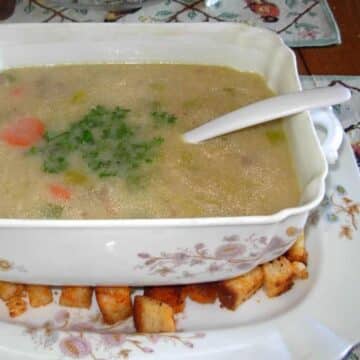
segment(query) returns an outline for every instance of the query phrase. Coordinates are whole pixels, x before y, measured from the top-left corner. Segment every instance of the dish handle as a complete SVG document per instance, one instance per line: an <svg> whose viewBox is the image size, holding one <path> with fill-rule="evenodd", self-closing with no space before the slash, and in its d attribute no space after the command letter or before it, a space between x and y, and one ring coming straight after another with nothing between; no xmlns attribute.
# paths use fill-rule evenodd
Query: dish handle
<svg viewBox="0 0 360 360"><path fill-rule="evenodd" d="M326 134L325 138L321 141L321 145L324 153L327 160L330 165L334 164L338 158L338 152L343 140L344 132L341 124L332 107L325 107L327 108L322 108L311 111L312 118L315 126L325 130Z"/></svg>

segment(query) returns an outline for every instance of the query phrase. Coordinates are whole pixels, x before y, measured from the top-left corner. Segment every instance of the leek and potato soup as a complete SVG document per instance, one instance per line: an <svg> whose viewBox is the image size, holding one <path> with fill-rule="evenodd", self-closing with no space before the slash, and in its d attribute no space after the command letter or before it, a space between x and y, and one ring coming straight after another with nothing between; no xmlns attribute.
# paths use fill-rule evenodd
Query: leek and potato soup
<svg viewBox="0 0 360 360"><path fill-rule="evenodd" d="M183 133L210 120L247 104L273 95L261 76L218 66L165 64L100 64L96 65L67 65L11 69L0 73L0 218L52 218L75 219L194 217L215 216L266 215L299 204L299 189L282 121L278 120L194 145L185 143L182 139Z"/></svg>

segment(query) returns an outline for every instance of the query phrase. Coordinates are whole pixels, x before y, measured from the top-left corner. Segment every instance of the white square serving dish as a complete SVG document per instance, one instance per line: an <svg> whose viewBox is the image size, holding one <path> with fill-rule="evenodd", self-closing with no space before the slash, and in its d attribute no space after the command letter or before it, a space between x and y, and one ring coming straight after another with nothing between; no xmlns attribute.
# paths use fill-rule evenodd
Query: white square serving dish
<svg viewBox="0 0 360 360"><path fill-rule="evenodd" d="M2 272L2 280L17 282L62 285L74 284L79 285L156 285L214 281L239 275L284 253L292 244L303 228L310 211L319 204L324 195L327 164L313 125L306 112L288 119L286 129L290 142L302 194L299 206L282 210L276 214L264 216L170 219L98 220L50 220L0 219L0 254L9 271ZM111 24L25 24L21 25L3 25L0 30L0 71L13 67L71 63L127 62L145 63L154 62L226 65L240 70L257 72L263 75L272 89L279 94L300 90L301 86L298 78L295 56L276 34L266 30L238 24L154 24L150 25L134 24L125 25Z"/></svg>

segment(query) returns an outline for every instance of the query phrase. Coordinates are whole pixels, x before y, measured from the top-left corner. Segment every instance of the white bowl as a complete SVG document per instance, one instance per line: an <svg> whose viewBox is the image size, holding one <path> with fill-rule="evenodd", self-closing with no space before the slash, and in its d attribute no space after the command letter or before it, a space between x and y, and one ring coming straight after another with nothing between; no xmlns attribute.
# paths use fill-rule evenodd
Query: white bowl
<svg viewBox="0 0 360 360"><path fill-rule="evenodd" d="M288 208L269 216L168 219L101 220L46 220L0 219L0 268L6 270L1 275L2 280L27 283L94 285L137 285L176 284L213 281L239 275L262 263L281 255L290 247L304 226L310 211L319 204L324 194L327 163L313 125L307 113L289 118L286 126L302 192L301 203L296 208ZM73 63L128 62L161 62L227 65L240 70L257 72L263 75L272 89L280 94L301 89L294 54L277 35L269 31L243 25L219 24L120 25L116 24L26 24L22 25L3 25L0 30L0 70L18 66Z"/></svg>

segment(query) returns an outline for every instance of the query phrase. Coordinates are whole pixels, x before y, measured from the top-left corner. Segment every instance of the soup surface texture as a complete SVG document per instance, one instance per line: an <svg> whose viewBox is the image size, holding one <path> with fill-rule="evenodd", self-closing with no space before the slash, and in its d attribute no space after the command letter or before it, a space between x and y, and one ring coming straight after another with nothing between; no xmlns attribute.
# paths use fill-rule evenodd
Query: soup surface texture
<svg viewBox="0 0 360 360"><path fill-rule="evenodd" d="M182 142L181 134L218 116L260 99L273 96L262 77L256 74L239 72L229 68L212 66L165 64L99 64L95 65L72 65L11 69L0 74L0 218L54 218L77 219L116 218L143 218L256 215L267 215L298 204L299 190L282 120L251 128L195 145Z"/></svg>

